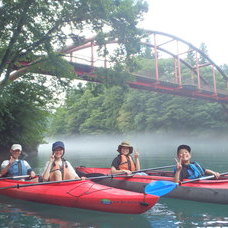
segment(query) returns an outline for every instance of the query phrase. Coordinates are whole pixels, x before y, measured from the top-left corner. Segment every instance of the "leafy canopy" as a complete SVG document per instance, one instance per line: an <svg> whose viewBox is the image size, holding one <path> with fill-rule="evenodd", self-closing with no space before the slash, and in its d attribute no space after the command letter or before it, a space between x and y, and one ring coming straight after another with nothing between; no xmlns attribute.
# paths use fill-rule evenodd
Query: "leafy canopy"
<svg viewBox="0 0 228 228"><path fill-rule="evenodd" d="M147 5L145 0L0 0L0 114L0 136L1 146L0 150L5 150L13 143L20 143L34 149L43 139L47 126L50 109L50 105L55 101L54 97L58 96L57 89L63 89L62 85L67 86L69 80L75 78L74 68L63 57L61 52L69 41L74 42L74 46L82 44L88 34L96 34L96 40L104 54L106 50L102 46L106 40L118 38L119 45L119 49L116 53L117 59L122 60L120 56L130 58L132 54L139 52L139 40L143 35L141 31L136 28L137 24L142 18L143 14L147 11ZM69 123L76 120L71 116ZM86 123L85 130L90 126ZM83 109L79 111L83 116ZM46 75L52 75L52 79ZM111 71L110 76L114 75ZM87 97L91 96L88 92ZM65 110L62 113L64 116ZM64 121L59 120L60 123Z"/></svg>
<svg viewBox="0 0 228 228"><path fill-rule="evenodd" d="M77 45L83 42L85 32L96 34L99 44L103 44L105 40L117 38L122 51L118 52L128 56L139 51L139 46L138 41L142 35L140 30L136 29L137 22L142 19L143 13L147 11L147 3L143 0L63 0L59 1L53 0L2 0L0 3L0 13L1 17L0 24L0 75L4 80L0 82L1 84L5 84L9 79L13 80L21 76L29 70L15 75L14 69L22 68L21 61L33 62L32 66L44 62L44 57L49 57L54 55L56 50L62 50L68 39L72 38ZM64 70L60 76L64 77ZM55 69L59 66L55 64ZM41 74L46 72L40 71ZM37 69L36 72L39 73Z"/></svg>

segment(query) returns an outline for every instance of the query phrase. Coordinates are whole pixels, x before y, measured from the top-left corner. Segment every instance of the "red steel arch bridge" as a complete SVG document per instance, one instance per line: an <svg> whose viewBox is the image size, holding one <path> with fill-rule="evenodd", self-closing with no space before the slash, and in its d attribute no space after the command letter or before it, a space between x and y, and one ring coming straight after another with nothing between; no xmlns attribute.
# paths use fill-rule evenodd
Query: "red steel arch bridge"
<svg viewBox="0 0 228 228"><path fill-rule="evenodd" d="M190 43L183 40L175 36L165 33L157 31L152 31L146 30L147 36L146 40L141 40L140 44L150 55L147 60L147 67L132 73L135 79L134 81L128 81L129 86L133 88L158 92L200 99L205 99L212 102L218 102L224 104L228 104L228 78L221 68L217 65L201 50L195 47ZM75 73L82 79L89 81L99 81L96 72L96 68L110 68L112 65L108 55L101 57L98 53L98 45L94 37L82 41L80 45L69 45L58 51L62 53L67 60L74 66ZM26 68L32 63L22 63L21 61L22 69L15 69L16 73L12 75L10 79L13 80L17 78L21 73L26 72ZM115 45L118 45L118 40L108 41L104 47L110 50L110 54L113 50ZM46 71L42 73L49 74Z"/></svg>
<svg viewBox="0 0 228 228"><path fill-rule="evenodd" d="M148 35L148 39L141 41L141 45L145 48L150 51L153 58L150 58L149 63L149 68L141 71L132 73L135 77L135 81L129 81L128 84L133 88L148 90L165 93L201 99L205 99L213 102L228 103L228 78L221 68L217 65L203 52L189 43L175 36L165 33L157 31L146 31ZM97 53L98 44L96 43L95 38L86 39L80 46L71 45L61 50L65 54L67 59L75 66L75 72L83 79L84 75L92 80L96 77L95 72L97 67L102 67L107 68L111 66L107 56L101 58ZM112 48L118 41L109 41L106 45L107 48ZM169 59L168 66L165 66L164 59ZM161 71L161 63L163 63L163 68ZM192 56L189 61L188 56ZM165 68L169 69L168 71L163 69Z"/></svg>

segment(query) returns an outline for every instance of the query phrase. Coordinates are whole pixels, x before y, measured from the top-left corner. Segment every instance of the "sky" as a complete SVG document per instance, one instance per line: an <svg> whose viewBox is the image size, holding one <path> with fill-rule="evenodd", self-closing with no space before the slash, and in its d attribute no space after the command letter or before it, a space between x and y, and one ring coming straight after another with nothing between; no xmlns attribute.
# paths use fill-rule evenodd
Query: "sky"
<svg viewBox="0 0 228 228"><path fill-rule="evenodd" d="M176 36L186 41L199 48L201 43L205 43L206 44L209 56L217 65L228 64L228 24L227 26L228 18L228 0L147 0L149 5L149 12L144 17L144 21L140 25L141 28L163 32Z"/></svg>

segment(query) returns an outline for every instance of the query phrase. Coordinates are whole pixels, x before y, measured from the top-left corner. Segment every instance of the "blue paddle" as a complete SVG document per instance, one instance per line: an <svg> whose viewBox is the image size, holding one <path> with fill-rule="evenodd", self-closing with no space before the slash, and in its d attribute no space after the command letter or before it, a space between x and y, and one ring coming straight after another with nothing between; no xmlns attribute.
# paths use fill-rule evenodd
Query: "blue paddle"
<svg viewBox="0 0 228 228"><path fill-rule="evenodd" d="M179 184L174 182L168 181L156 181L152 182L146 185L145 189L144 190L145 193L148 194L159 196L162 196L170 192L178 186Z"/></svg>
<svg viewBox="0 0 228 228"><path fill-rule="evenodd" d="M176 188L178 186L187 183L203 180L206 180L211 179L215 177L214 175L209 175L211 176L205 176L194 179L192 179L178 183L173 182L169 181L155 181L150 183L146 185L145 189L145 193L148 194L156 195L158 196L162 196L170 192ZM222 176L228 174L228 172L224 172L219 175Z"/></svg>

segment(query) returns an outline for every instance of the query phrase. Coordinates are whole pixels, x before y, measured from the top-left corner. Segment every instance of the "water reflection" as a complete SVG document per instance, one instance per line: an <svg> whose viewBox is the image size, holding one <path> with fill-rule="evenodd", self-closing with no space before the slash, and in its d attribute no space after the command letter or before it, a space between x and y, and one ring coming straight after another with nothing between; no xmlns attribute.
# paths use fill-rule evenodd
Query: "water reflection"
<svg viewBox="0 0 228 228"><path fill-rule="evenodd" d="M49 227L58 227L62 228L73 227L81 227L90 228L103 227L107 228L126 227L140 227L142 228L157 227L225 227L228 225L228 219L227 212L228 206L194 202L171 199L163 199L150 210L142 215L128 215L104 213L93 211L76 209L35 203L16 200L6 197L1 196L0 211L0 221L1 227Z"/></svg>
<svg viewBox="0 0 228 228"><path fill-rule="evenodd" d="M0 221L1 227L18 227L16 228L25 227L58 227L63 228L74 227L95 228L99 227L103 228L130 227L136 228L163 227L227 227L228 224L227 205L219 205L186 201L182 200L168 199L162 199L149 211L141 215L134 215L114 214L85 210L48 205L22 201L1 196L0 211Z"/></svg>
<svg viewBox="0 0 228 228"><path fill-rule="evenodd" d="M146 218L142 215L134 215L114 214L85 210L48 205L22 201L18 200L13 200L7 197L1 197L0 210L0 221L1 227L48 227L48 225L52 225L49 227L61 227L59 228L78 227L90 228L95 227L106 227L110 228L123 227L135 227L149 228L150 224Z"/></svg>
<svg viewBox="0 0 228 228"><path fill-rule="evenodd" d="M168 214L173 216L173 221L176 221L176 225L177 224L181 227L215 227L215 226L219 227L223 227L228 224L228 215L227 213L228 209L228 205L223 205L206 203L202 203L190 201L181 200L173 199L161 199L160 202L163 213L168 215Z"/></svg>
<svg viewBox="0 0 228 228"><path fill-rule="evenodd" d="M222 205L202 203L181 200L169 199L162 199L149 211L141 215L129 215L113 214L48 205L28 202L17 200L1 196L0 211L0 221L1 227L63 227L104 228L131 227L131 228L168 227L228 227L228 205ZM203 166L219 171L227 172L228 150L228 141L220 139L202 139L200 135L196 137L181 137L162 135L151 135L145 135L127 136L124 138L120 136L100 137L96 136L90 137L73 137L68 139L60 138L48 140L49 144L41 145L38 156L33 158L26 158L34 168L36 172L40 174L45 164L51 153L51 144L56 140L63 140L66 146L66 153L65 158L70 161L72 165L76 166L81 165L99 167L110 167L112 159L117 155L117 145L124 139L128 140L141 152L141 158L142 168L164 166L173 164L177 146L183 143L190 144L193 152L193 160L197 160Z"/></svg>

